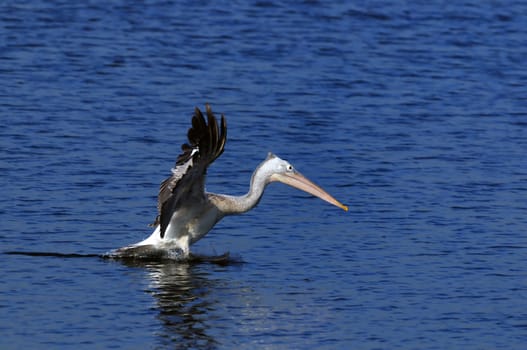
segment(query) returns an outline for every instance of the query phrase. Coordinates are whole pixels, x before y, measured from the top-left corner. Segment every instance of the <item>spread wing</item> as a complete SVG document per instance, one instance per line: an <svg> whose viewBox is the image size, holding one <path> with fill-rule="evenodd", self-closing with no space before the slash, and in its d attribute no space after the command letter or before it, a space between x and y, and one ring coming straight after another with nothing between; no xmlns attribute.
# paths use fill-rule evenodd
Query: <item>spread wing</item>
<svg viewBox="0 0 527 350"><path fill-rule="evenodd" d="M173 214L181 205L192 205L193 202L198 203L205 199L205 180L207 167L223 153L226 140L226 121L222 114L220 126L209 105L206 104L207 121L201 112L196 106L192 121L192 126L188 131L188 142L181 146L183 152L178 157L175 166L172 170L172 175L161 183L158 198L158 215L153 225L160 225L161 239L163 237Z"/></svg>

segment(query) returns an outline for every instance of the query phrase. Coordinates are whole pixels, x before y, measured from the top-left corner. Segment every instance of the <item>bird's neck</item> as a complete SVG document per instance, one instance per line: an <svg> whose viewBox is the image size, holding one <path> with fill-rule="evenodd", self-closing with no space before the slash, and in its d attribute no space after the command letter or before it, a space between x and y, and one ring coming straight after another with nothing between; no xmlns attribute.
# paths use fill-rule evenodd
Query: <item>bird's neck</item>
<svg viewBox="0 0 527 350"><path fill-rule="evenodd" d="M263 174L256 169L252 176L249 191L245 194L241 196L219 195L215 195L211 198L219 209L226 215L234 215L244 213L255 207L259 202L263 194L265 188L268 183L265 174Z"/></svg>

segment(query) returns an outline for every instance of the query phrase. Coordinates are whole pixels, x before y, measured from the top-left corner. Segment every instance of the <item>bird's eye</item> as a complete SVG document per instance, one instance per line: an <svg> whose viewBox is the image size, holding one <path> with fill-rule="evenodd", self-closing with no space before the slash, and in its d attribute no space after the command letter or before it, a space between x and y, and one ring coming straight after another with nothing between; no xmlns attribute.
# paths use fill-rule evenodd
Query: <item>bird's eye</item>
<svg viewBox="0 0 527 350"><path fill-rule="evenodd" d="M287 164L287 171L293 171L293 166L289 164L288 166Z"/></svg>

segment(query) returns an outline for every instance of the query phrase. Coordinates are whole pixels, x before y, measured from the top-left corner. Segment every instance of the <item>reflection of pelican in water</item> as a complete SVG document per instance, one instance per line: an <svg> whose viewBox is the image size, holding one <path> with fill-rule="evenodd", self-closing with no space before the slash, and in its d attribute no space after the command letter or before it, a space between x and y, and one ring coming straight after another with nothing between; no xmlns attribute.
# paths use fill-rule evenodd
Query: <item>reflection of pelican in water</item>
<svg viewBox="0 0 527 350"><path fill-rule="evenodd" d="M216 340L208 333L208 329L212 327L207 317L208 313L215 308L214 299L209 296L209 291L214 290L215 280L207 278L208 271L196 271L197 265L189 264L168 264L160 262L150 262L137 260L122 260L127 266L144 268L150 281L149 286L149 293L155 298L158 312L157 318L162 322L163 330L160 339L162 348L201 349L214 348L218 346Z"/></svg>
<svg viewBox="0 0 527 350"><path fill-rule="evenodd" d="M158 199L158 215L154 223L156 227L150 237L136 244L118 249L110 254L114 257L135 258L163 258L188 259L190 252L189 247L207 234L217 222L227 215L241 214L250 210L258 204L267 185L272 182L281 182L311 194L345 210L349 209L318 186L296 171L291 164L270 153L266 159L257 167L252 176L248 193L241 196L222 195L205 192L205 176L208 166L223 153L226 140L226 121L222 115L220 125L207 104L206 109L207 121L198 108L196 108L188 134L189 143L182 146L183 153L179 155L171 176L161 183Z"/></svg>

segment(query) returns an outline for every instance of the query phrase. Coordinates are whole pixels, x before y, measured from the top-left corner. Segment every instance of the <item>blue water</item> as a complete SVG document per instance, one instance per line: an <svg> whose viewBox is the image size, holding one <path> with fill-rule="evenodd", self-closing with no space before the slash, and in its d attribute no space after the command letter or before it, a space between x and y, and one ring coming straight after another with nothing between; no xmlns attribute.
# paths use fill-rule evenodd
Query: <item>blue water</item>
<svg viewBox="0 0 527 350"><path fill-rule="evenodd" d="M320 349L523 349L527 341L527 36L525 1L404 2L400 1L336 2L299 1L282 4L271 1L221 2L105 1L11 1L0 4L0 245L0 349L52 348L193 349L315 348ZM185 136L193 109L208 102L228 119L229 137L225 153L209 168L208 191L238 194L246 192L251 172L270 150L290 161L303 173L350 207L349 213L283 185L271 184L258 208L243 216L227 218L192 248L195 252L214 255L229 252L236 258L232 264L126 264L94 258L5 255L9 251L28 251L97 254L139 241L151 233L147 225L155 218L157 186L170 172Z"/></svg>

